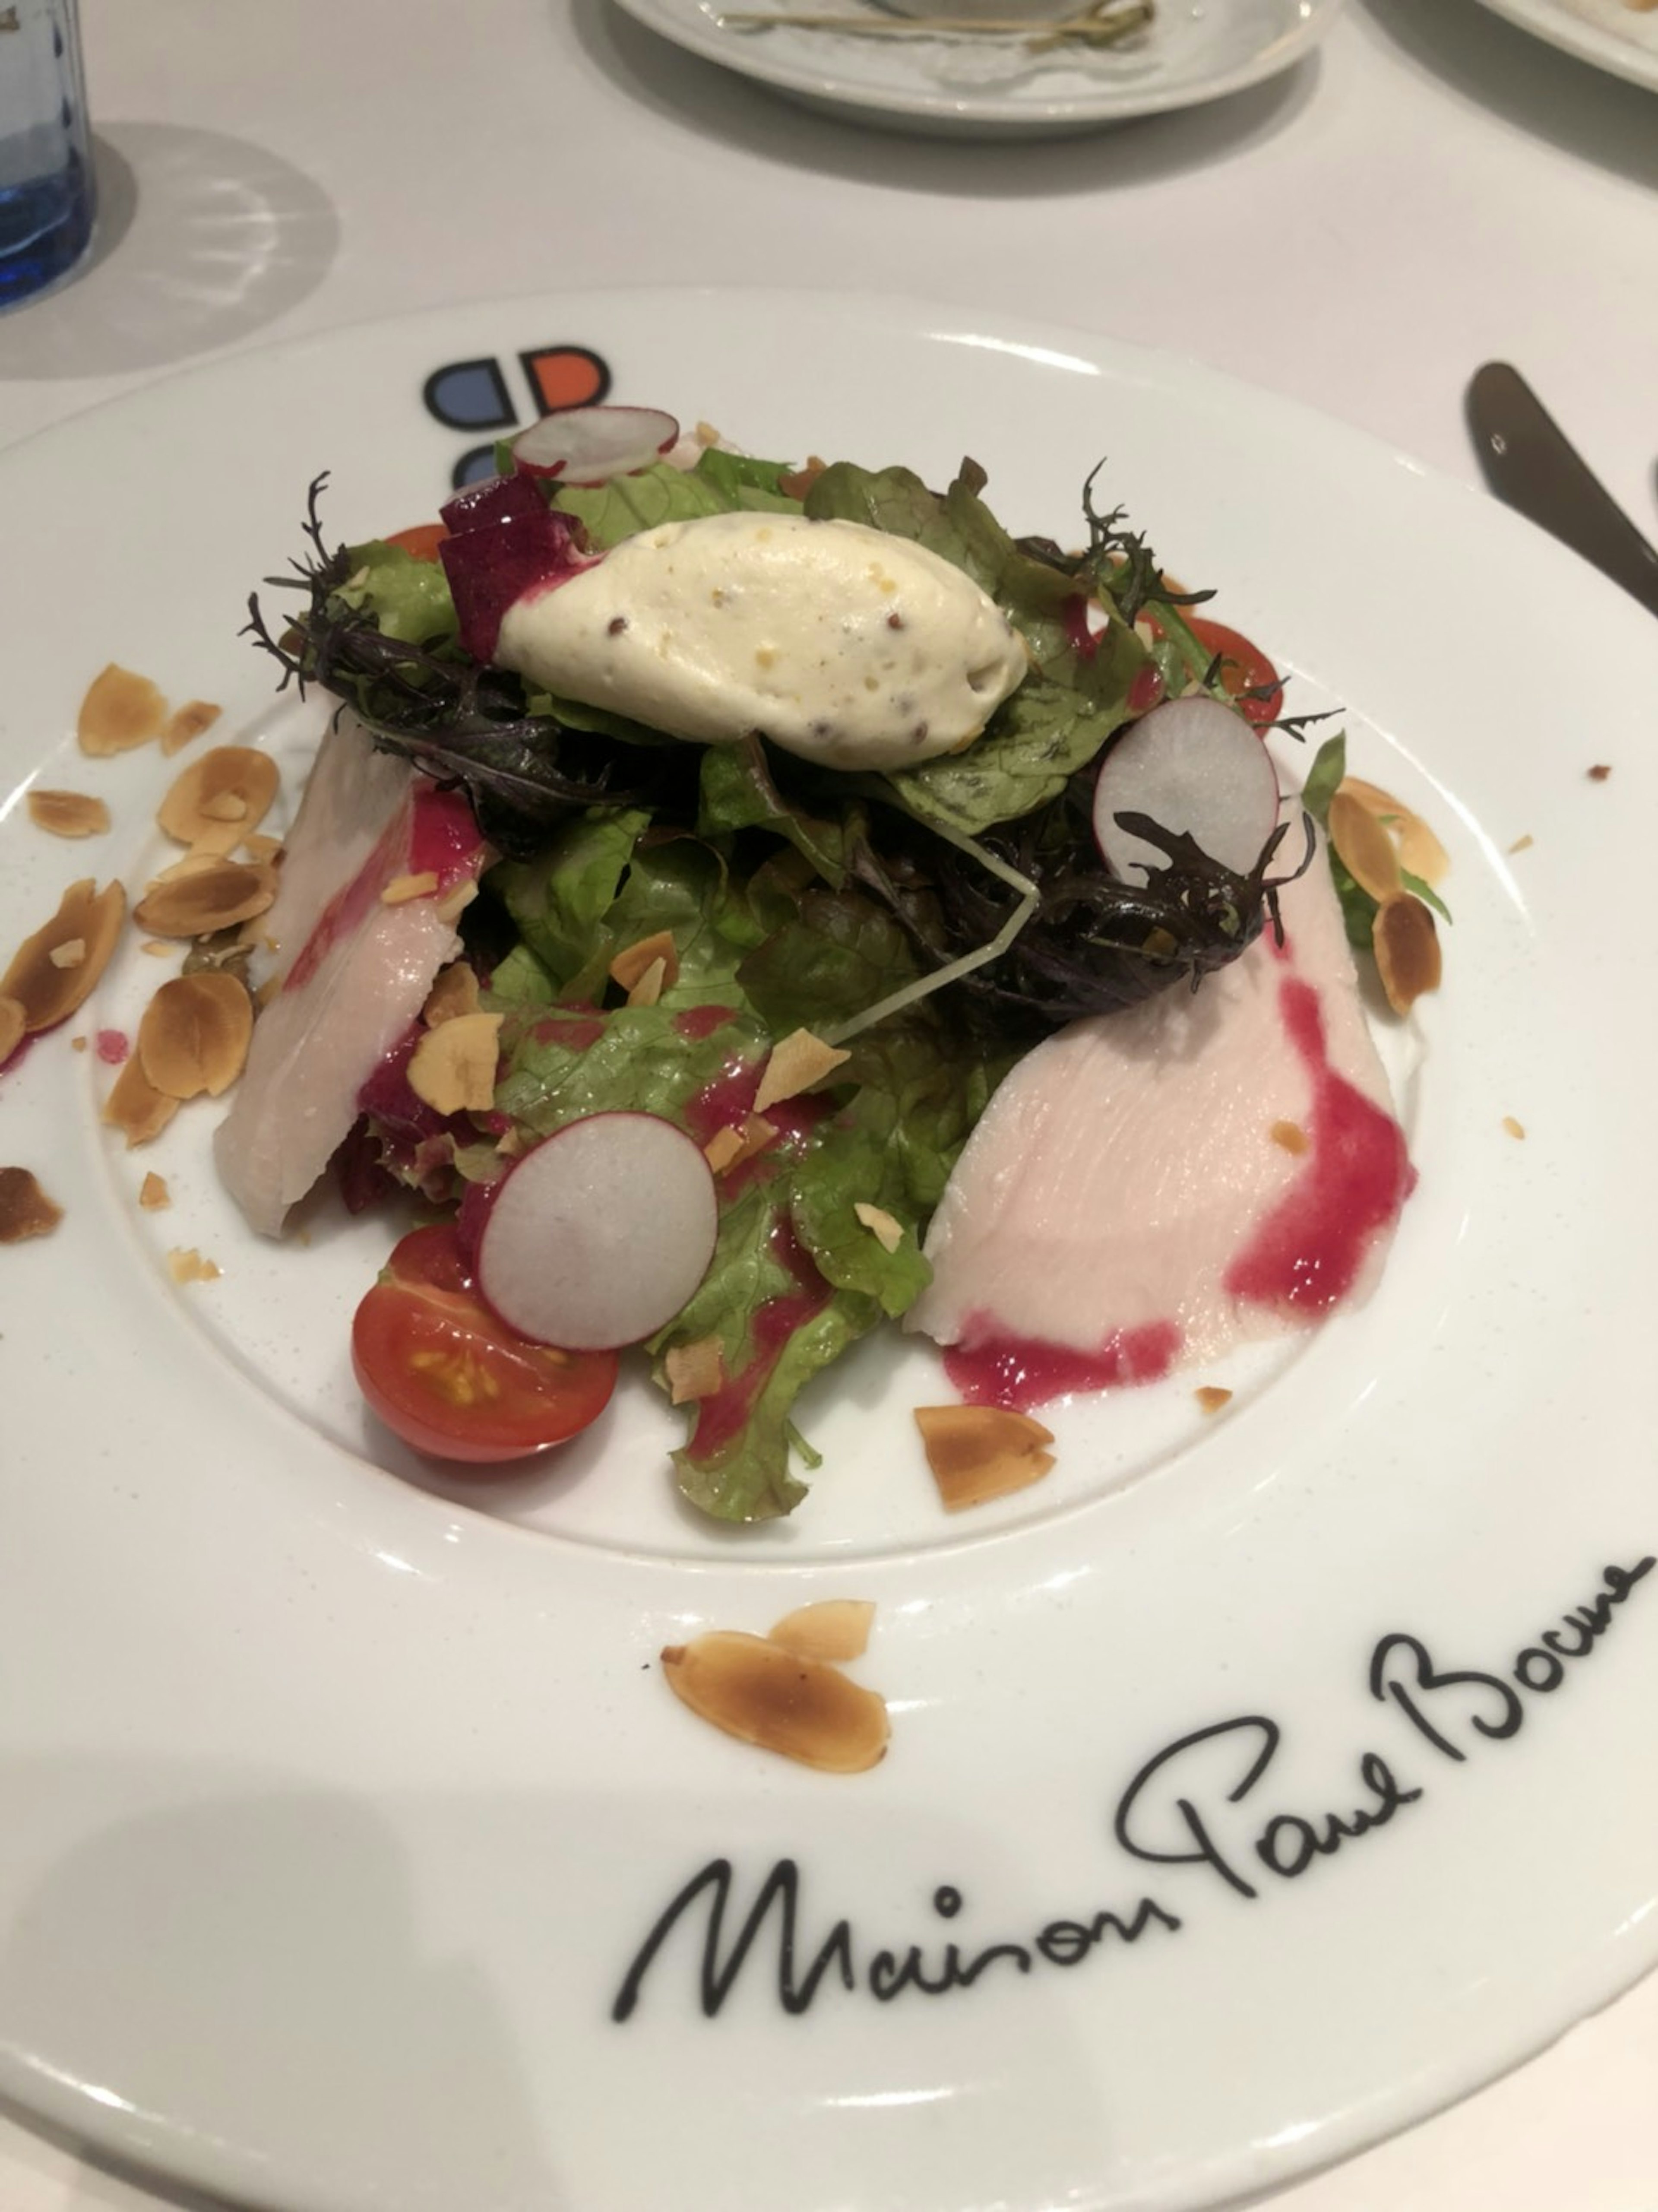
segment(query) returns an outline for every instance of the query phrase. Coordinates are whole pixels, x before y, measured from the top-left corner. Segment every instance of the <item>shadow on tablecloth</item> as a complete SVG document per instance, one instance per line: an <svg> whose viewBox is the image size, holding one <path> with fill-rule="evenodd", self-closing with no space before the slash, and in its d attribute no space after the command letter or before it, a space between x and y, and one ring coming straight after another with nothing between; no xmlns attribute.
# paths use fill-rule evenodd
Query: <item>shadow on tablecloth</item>
<svg viewBox="0 0 1658 2212"><path fill-rule="evenodd" d="M305 299L323 279L339 250L340 224L333 203L316 182L295 166L250 141L191 125L101 121L94 137L100 210L93 249L84 270L70 284L8 318L0 331L0 380L75 379L174 367L255 334Z"/></svg>
<svg viewBox="0 0 1658 2212"><path fill-rule="evenodd" d="M1658 100L1652 92L1558 49L1469 0L1360 0L1354 18L1369 36L1383 40L1410 64L1444 82L1456 94L1571 155L1653 188L1658 188Z"/></svg>

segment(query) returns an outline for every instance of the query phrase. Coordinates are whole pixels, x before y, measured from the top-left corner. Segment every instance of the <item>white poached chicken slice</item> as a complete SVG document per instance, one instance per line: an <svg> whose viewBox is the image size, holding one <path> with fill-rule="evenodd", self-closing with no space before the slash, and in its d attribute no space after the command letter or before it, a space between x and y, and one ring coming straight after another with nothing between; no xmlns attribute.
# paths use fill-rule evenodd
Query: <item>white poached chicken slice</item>
<svg viewBox="0 0 1658 2212"><path fill-rule="evenodd" d="M216 1134L216 1161L224 1183L255 1231L276 1236L289 1208L313 1186L357 1118L359 1091L415 1021L439 970L458 951L456 890L476 879L486 854L468 805L459 793L440 792L402 760L374 750L362 728L345 715L325 739L285 847L278 895L259 927L275 950L275 990L257 1021L246 1066L230 1111Z"/></svg>
<svg viewBox="0 0 1658 2212"><path fill-rule="evenodd" d="M1132 1012L1076 1023L1025 1056L1000 1086L959 1160L926 1240L935 1278L907 1320L945 1346L950 1376L966 1398L1028 1407L1071 1391L1151 1379L1251 1338L1318 1323L1338 1304L1362 1300L1373 1284L1414 1175L1357 993L1356 975L1322 846L1310 868L1280 892L1284 945L1268 927L1243 956L1190 992L1175 988Z"/></svg>

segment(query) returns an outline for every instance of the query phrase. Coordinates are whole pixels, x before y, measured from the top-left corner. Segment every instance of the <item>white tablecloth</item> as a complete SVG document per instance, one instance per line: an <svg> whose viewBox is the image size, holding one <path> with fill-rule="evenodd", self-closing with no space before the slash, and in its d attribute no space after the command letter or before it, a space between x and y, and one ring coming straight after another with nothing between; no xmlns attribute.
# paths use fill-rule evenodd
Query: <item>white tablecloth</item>
<svg viewBox="0 0 1658 2212"><path fill-rule="evenodd" d="M1354 0L1316 56L1270 84L1212 106L1078 137L994 146L903 137L815 115L665 46L596 0L290 0L256 9L200 0L82 0L106 216L94 265L64 292L0 322L0 445L212 355L422 306L566 286L621 283L803 283L926 296L1158 343L1302 398L1459 477L1477 477L1460 406L1470 370L1491 356L1520 363L1641 527L1654 530L1658 387L1658 97L1562 56L1466 0ZM1649 2212L1658 2194L1658 1983L1647 1984L1517 2074L1404 2136L1272 2199L1273 2212ZM6 2212L131 2212L191 2199L149 2194L0 2120L0 2207Z"/></svg>

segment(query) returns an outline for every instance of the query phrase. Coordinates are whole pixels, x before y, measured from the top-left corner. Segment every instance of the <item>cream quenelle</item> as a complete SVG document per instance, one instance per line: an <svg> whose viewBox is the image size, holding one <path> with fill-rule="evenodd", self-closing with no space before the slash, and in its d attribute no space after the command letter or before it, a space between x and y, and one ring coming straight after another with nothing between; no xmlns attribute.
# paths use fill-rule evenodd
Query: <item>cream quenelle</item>
<svg viewBox="0 0 1658 2212"><path fill-rule="evenodd" d="M880 770L908 766L969 744L1028 672L1024 642L999 608L965 574L921 546L852 521L735 512L663 525L627 539L597 562L517 600L504 611L492 659L560 696L624 714L678 738L717 744L757 731L782 750L841 769Z"/></svg>

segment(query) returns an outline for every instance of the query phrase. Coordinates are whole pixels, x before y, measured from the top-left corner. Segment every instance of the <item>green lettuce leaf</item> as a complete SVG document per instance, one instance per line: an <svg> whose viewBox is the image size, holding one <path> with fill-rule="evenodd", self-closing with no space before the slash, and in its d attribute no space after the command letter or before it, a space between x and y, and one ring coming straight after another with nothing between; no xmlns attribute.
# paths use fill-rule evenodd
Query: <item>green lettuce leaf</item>
<svg viewBox="0 0 1658 2212"><path fill-rule="evenodd" d="M1452 922L1453 917L1448 906L1434 888L1424 878L1401 867L1400 878L1404 888L1430 907L1448 923Z"/></svg>
<svg viewBox="0 0 1658 2212"><path fill-rule="evenodd" d="M507 1012L496 1107L536 1139L585 1115L621 1109L659 1114L704 1140L713 1100L747 1097L777 1036L868 1006L914 972L908 941L894 919L853 885L833 890L793 845L774 845L745 878L709 839L650 829L643 809L594 809L562 826L545 855L491 872L524 940L496 971L489 1003ZM832 1107L778 1113L779 1139L721 1182L718 1243L712 1267L690 1303L652 1345L660 1380L668 1348L718 1336L729 1382L720 1407L698 1407L675 1465L686 1497L720 1518L746 1520L789 1510L801 1494L793 1408L801 1387L859 1335L908 1308L929 1279L920 1233L998 1071L954 1034L921 1013L864 1032L829 1086ZM615 951L663 928L672 932L681 967L677 981L653 1006L603 1006ZM892 1253L858 1216L859 1202L888 1212L902 1231ZM729 1010L708 1028L709 1006Z"/></svg>
<svg viewBox="0 0 1658 2212"><path fill-rule="evenodd" d="M720 1343L726 1385L714 1398L693 1407L690 1438L674 1455L680 1490L690 1502L719 1519L746 1522L792 1512L806 1487L790 1470L793 1407L802 1387L883 1318L879 1301L858 1291L831 1289L818 1281L804 1289L799 1259L791 1244L786 1190L774 1179L753 1181L723 1205L719 1243L708 1276L682 1313L649 1346L665 1386L668 1350L715 1337Z"/></svg>
<svg viewBox="0 0 1658 2212"><path fill-rule="evenodd" d="M1032 554L1011 538L981 497L986 477L976 464L966 461L946 492L938 495L905 468L872 472L842 462L823 471L806 494L807 514L855 520L910 539L966 572L1001 608L1026 641L1033 672L993 717L984 733L963 750L893 774L885 780L906 809L919 818L974 837L1052 801L1072 774L1093 759L1127 716L1131 690L1149 654L1142 640L1106 605L1106 626L1084 651L1075 641L1074 625L1084 588L1076 577Z"/></svg>
<svg viewBox="0 0 1658 2212"><path fill-rule="evenodd" d="M647 810L595 808L567 820L553 831L544 851L534 860L505 863L490 872L490 886L501 895L523 939L549 974L561 999L595 1000L601 994L610 963L621 945L605 923L641 835L651 822Z"/></svg>
<svg viewBox="0 0 1658 2212"><path fill-rule="evenodd" d="M675 1018L691 1006L708 1003L700 993L680 988L651 1006L623 1006L606 1012L563 1006L519 1019L510 1031L502 1024L507 1069L497 1086L496 1107L535 1136L546 1136L574 1120L604 1111L636 1110L659 1115L685 1127L691 1102L730 1074L733 1061L749 1061L757 1069L770 1047L768 1033L754 1017L734 1007L728 1019L707 1034L687 1036Z"/></svg>
<svg viewBox="0 0 1658 2212"><path fill-rule="evenodd" d="M888 1316L902 1316L932 1279L932 1267L921 1255L920 1227L913 1212L905 1209L901 1176L893 1171L878 1130L871 1122L838 1119L834 1132L805 1158L791 1180L790 1216L796 1235L822 1274L837 1288L874 1298ZM890 1214L903 1232L892 1252L855 1211L860 1202Z"/></svg>
<svg viewBox="0 0 1658 2212"><path fill-rule="evenodd" d="M908 940L890 914L856 891L838 892L810 884L801 890L794 915L773 929L744 960L737 975L747 997L780 1036L802 1026L823 1031L855 1016L895 991L918 971Z"/></svg>
<svg viewBox="0 0 1658 2212"><path fill-rule="evenodd" d="M1327 828L1329 804L1345 775L1345 734L1343 730L1325 741L1318 750L1309 769L1300 795L1300 804L1322 830Z"/></svg>
<svg viewBox="0 0 1658 2212"><path fill-rule="evenodd" d="M710 447L701 454L693 473L726 500L731 508L747 511L801 512L801 499L782 489L783 480L793 473L793 464L762 459Z"/></svg>
<svg viewBox="0 0 1658 2212"><path fill-rule="evenodd" d="M560 995L553 978L526 943L517 944L490 971L486 1002L491 1011L511 1011L551 1006Z"/></svg>
<svg viewBox="0 0 1658 2212"><path fill-rule="evenodd" d="M408 643L433 645L456 638L458 622L445 571L439 561L417 559L404 549L376 539L349 550L349 574L336 595L349 608L373 612L383 635Z"/></svg>
<svg viewBox="0 0 1658 2212"><path fill-rule="evenodd" d="M1057 798L1072 775L1094 759L1121 719L1062 683L1049 683L1033 674L996 713L983 735L959 753L941 755L915 768L890 774L886 781L908 811L922 820L975 838L999 823L1018 819Z"/></svg>
<svg viewBox="0 0 1658 2212"><path fill-rule="evenodd" d="M550 504L583 523L591 547L606 551L644 529L740 510L800 513L800 502L780 493L776 483L787 465L752 460L708 450L692 471L681 470L663 462L596 486L558 486Z"/></svg>
<svg viewBox="0 0 1658 2212"><path fill-rule="evenodd" d="M943 1028L930 1008L923 1005L862 1033L852 1042L849 1059L836 1074L854 1090L838 1121L873 1139L881 1155L881 1181L856 1194L880 1204L902 1218L924 1222L937 1206L956 1159L1000 1080L1019 1055L1015 1048L984 1048Z"/></svg>
<svg viewBox="0 0 1658 2212"><path fill-rule="evenodd" d="M717 837L754 827L768 830L788 841L829 884L839 886L849 864L852 846L864 833L864 811L854 799L844 800L839 818L815 816L780 793L765 750L752 734L740 743L706 746L701 768L698 829L704 836Z"/></svg>

